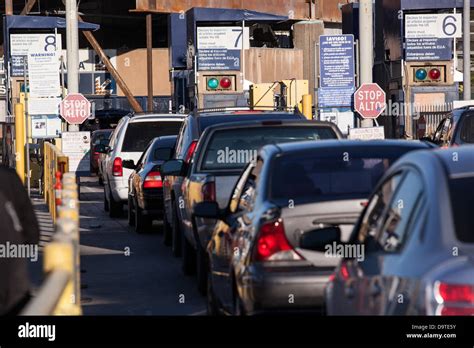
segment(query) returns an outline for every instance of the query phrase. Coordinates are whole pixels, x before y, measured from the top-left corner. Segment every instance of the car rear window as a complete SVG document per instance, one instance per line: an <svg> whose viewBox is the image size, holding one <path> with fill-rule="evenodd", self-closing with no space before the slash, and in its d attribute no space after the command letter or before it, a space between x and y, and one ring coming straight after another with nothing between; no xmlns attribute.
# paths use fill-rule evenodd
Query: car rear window
<svg viewBox="0 0 474 348"><path fill-rule="evenodd" d="M462 122L460 135L461 139L464 143L474 143L474 115L470 115L465 118L463 122Z"/></svg>
<svg viewBox="0 0 474 348"><path fill-rule="evenodd" d="M240 170L244 168L246 164L257 157L258 150L265 145L276 143L286 143L290 142L333 139L337 139L336 133L329 127L313 126L315 127L287 126L282 126L280 127L262 127L238 129L228 129L215 132L209 142L204 152L200 167L200 170Z"/></svg>
<svg viewBox="0 0 474 348"><path fill-rule="evenodd" d="M167 122L162 121L158 122L140 122L130 123L127 128L122 147L122 152L143 152L150 141L156 137L172 135L178 134L182 124L182 122L177 122L173 121Z"/></svg>
<svg viewBox="0 0 474 348"><path fill-rule="evenodd" d="M467 243L474 243L474 225L472 217L472 209L474 206L474 177L469 177L465 178L450 179L449 185L452 210L457 238L462 242Z"/></svg>
<svg viewBox="0 0 474 348"><path fill-rule="evenodd" d="M151 160L154 161L165 161L170 160L173 154L173 148L157 148L152 150L152 156Z"/></svg>
<svg viewBox="0 0 474 348"><path fill-rule="evenodd" d="M287 205L289 201L298 204L305 204L326 201L361 199L369 197L378 182L388 168L403 154L407 151L395 152L387 149L385 153L378 151L370 151L368 147L365 151L357 150L345 151L341 150L325 154L315 153L286 154L275 160L275 164L272 171L274 175L270 183L269 196L272 201L279 205Z"/></svg>
<svg viewBox="0 0 474 348"><path fill-rule="evenodd" d="M267 119L270 120L301 120L303 119L300 115L288 113L289 114L274 114L256 113L254 114L240 114L236 115L230 114L225 115L207 116L201 117L198 119L199 125L199 130L202 134L207 127L214 125L235 122L259 121Z"/></svg>

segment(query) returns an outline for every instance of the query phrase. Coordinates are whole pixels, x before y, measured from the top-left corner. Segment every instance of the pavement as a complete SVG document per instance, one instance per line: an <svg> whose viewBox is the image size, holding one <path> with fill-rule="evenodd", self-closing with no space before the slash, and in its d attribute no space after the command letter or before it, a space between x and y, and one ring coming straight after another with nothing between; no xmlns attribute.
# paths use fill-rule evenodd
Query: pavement
<svg viewBox="0 0 474 348"><path fill-rule="evenodd" d="M170 248L165 246L162 241L161 226L155 222L154 231L148 234L136 234L127 222L125 208L123 218L111 219L103 209L103 189L93 177L81 178L80 213L81 224L80 228L81 260L82 306L84 315L205 315L205 298L198 293L196 282L192 277L184 276L181 271L181 260L173 257ZM33 201L42 229L42 239L46 243L52 234L52 226L41 200ZM32 267L35 286L40 284L38 273L41 265L37 263Z"/></svg>

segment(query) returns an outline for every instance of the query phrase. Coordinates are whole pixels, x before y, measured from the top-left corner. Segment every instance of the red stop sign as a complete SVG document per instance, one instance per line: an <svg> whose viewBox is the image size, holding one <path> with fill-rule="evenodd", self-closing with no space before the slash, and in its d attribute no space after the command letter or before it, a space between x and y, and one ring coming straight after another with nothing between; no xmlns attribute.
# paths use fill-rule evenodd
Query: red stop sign
<svg viewBox="0 0 474 348"><path fill-rule="evenodd" d="M386 95L384 91L378 84L374 83L366 83L361 86L356 92L354 96L355 111L359 113L363 118L370 119L374 119L381 115L384 111L386 107Z"/></svg>
<svg viewBox="0 0 474 348"><path fill-rule="evenodd" d="M60 103L60 114L69 124L74 125L78 125L82 124L85 120L89 118L91 114L91 103L81 94L72 93L67 95L65 99Z"/></svg>

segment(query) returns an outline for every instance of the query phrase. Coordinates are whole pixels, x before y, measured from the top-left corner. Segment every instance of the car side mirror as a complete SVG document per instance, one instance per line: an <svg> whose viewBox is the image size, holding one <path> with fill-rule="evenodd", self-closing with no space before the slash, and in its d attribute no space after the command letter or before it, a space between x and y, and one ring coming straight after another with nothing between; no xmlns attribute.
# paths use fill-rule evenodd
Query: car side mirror
<svg viewBox="0 0 474 348"><path fill-rule="evenodd" d="M310 250L322 252L326 251L328 245L332 245L333 243L340 244L341 242L341 229L337 226L332 226L324 228L316 229L305 233L301 236L300 241L300 248Z"/></svg>
<svg viewBox="0 0 474 348"><path fill-rule="evenodd" d="M184 176L186 175L187 167L186 163L182 160L170 160L161 165L161 174L165 176Z"/></svg>
<svg viewBox="0 0 474 348"><path fill-rule="evenodd" d="M136 166L133 160L125 160L122 162L122 166L125 168L133 170L136 169Z"/></svg>
<svg viewBox="0 0 474 348"><path fill-rule="evenodd" d="M194 216L202 218L217 219L221 218L221 211L217 202L213 201L208 201L210 202L200 202L196 204L195 205L193 211Z"/></svg>

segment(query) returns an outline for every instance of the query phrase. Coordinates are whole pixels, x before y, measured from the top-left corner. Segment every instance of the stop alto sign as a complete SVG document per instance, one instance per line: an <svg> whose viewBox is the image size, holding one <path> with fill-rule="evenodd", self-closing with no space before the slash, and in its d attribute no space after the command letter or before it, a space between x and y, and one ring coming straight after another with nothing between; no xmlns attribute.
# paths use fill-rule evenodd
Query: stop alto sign
<svg viewBox="0 0 474 348"><path fill-rule="evenodd" d="M378 84L374 83L365 83L357 90L354 96L355 111L361 115L361 117L368 119L375 119L381 115L384 111L386 107L386 95L384 91Z"/></svg>
<svg viewBox="0 0 474 348"><path fill-rule="evenodd" d="M91 104L82 94L78 93L72 93L67 95L65 99L60 103L60 114L69 124L74 125L78 125L82 124L85 120L89 118L91 114Z"/></svg>

